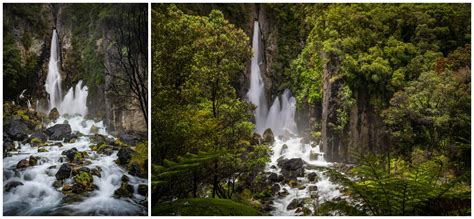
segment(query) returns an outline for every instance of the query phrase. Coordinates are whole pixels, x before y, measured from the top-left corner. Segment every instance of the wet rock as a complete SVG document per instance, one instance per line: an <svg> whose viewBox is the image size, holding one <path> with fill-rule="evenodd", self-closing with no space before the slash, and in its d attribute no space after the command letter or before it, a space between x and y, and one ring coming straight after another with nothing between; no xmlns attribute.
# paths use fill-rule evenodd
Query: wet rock
<svg viewBox="0 0 474 219"><path fill-rule="evenodd" d="M148 186L145 184L140 184L138 187L138 194L142 195L143 196L147 196L148 190Z"/></svg>
<svg viewBox="0 0 474 219"><path fill-rule="evenodd" d="M29 158L29 163L28 161L29 166L33 166L37 165L38 161L39 158L37 157L35 157L31 155Z"/></svg>
<svg viewBox="0 0 474 219"><path fill-rule="evenodd" d="M270 165L272 166L269 168L273 169L277 169L278 168L274 165Z"/></svg>
<svg viewBox="0 0 474 219"><path fill-rule="evenodd" d="M317 191L318 189L318 187L314 185L310 186L308 186L308 190L311 191Z"/></svg>
<svg viewBox="0 0 474 219"><path fill-rule="evenodd" d="M72 170L69 164L65 163L63 164L62 164L60 168L56 174L55 175L56 179L61 180L69 178L71 175Z"/></svg>
<svg viewBox="0 0 474 219"><path fill-rule="evenodd" d="M101 169L100 167L96 167L92 169L91 170L91 174L99 177L100 179L101 175Z"/></svg>
<svg viewBox="0 0 474 219"><path fill-rule="evenodd" d="M120 165L125 165L129 163L129 162L132 157L132 150L128 148L121 148L118 152L117 154L118 158L117 163L122 164Z"/></svg>
<svg viewBox="0 0 474 219"><path fill-rule="evenodd" d="M25 185L21 182L17 181L11 181L7 183L4 186L4 191L7 192L8 192L14 188L19 187L17 186Z"/></svg>
<svg viewBox="0 0 474 219"><path fill-rule="evenodd" d="M34 133L30 136L29 141L31 145L31 146L35 147L41 145L41 144L46 142L48 137L44 132L38 132Z"/></svg>
<svg viewBox="0 0 474 219"><path fill-rule="evenodd" d="M67 135L66 135L63 142L66 143L73 143L77 140L78 136L76 134L72 133Z"/></svg>
<svg viewBox="0 0 474 219"><path fill-rule="evenodd" d="M313 172L312 172L308 174L307 177L310 182L319 181L320 179L317 173Z"/></svg>
<svg viewBox="0 0 474 219"><path fill-rule="evenodd" d="M285 154L288 150L288 147L285 143L284 146L283 144L280 152L280 156L281 155Z"/></svg>
<svg viewBox="0 0 474 219"><path fill-rule="evenodd" d="M317 191L311 191L310 193L310 197L313 199L315 199L319 198L319 195Z"/></svg>
<svg viewBox="0 0 474 219"><path fill-rule="evenodd" d="M73 185L71 184L64 184L63 189L62 187L62 191L71 191L73 187Z"/></svg>
<svg viewBox="0 0 474 219"><path fill-rule="evenodd" d="M298 177L303 177L304 175L304 167L303 169L304 164L303 160L300 158L295 158L291 159L285 159L279 160L277 165L281 168L282 168L281 172L284 177L288 179L292 179Z"/></svg>
<svg viewBox="0 0 474 219"><path fill-rule="evenodd" d="M63 140L67 135L71 134L71 128L69 124L57 124L53 126L47 129L46 128L46 133L49 137L50 140Z"/></svg>
<svg viewBox="0 0 474 219"><path fill-rule="evenodd" d="M93 182L93 178L91 174L87 172L83 171L80 171L80 173L74 177L74 182L72 190L73 193L79 194L87 191L91 191L94 189Z"/></svg>
<svg viewBox="0 0 474 219"><path fill-rule="evenodd" d="M275 194L279 192L280 190L280 185L278 184L273 184L271 188L272 195L273 194Z"/></svg>
<svg viewBox="0 0 474 219"><path fill-rule="evenodd" d="M39 153L48 152L48 150L47 149L43 147L39 147L37 151Z"/></svg>
<svg viewBox="0 0 474 219"><path fill-rule="evenodd" d="M272 144L274 143L274 136L272 130L269 128L265 130L262 137L263 137L263 142L271 145Z"/></svg>
<svg viewBox="0 0 474 219"><path fill-rule="evenodd" d="M28 138L28 134L30 131L30 130L26 123L21 120L14 120L4 125L4 130L11 140L16 141L22 141Z"/></svg>
<svg viewBox="0 0 474 219"><path fill-rule="evenodd" d="M46 146L52 146L63 147L63 144L60 142L55 142Z"/></svg>
<svg viewBox="0 0 474 219"><path fill-rule="evenodd" d="M264 211L269 212L274 210L274 207L271 205L274 204L270 201L271 202L265 202L261 205L261 209Z"/></svg>
<svg viewBox="0 0 474 219"><path fill-rule="evenodd" d="M299 186L297 181L295 180L290 180L288 183L288 185L292 188L297 188Z"/></svg>
<svg viewBox="0 0 474 219"><path fill-rule="evenodd" d="M123 197L132 197L133 195L133 187L126 182L124 182L122 181L120 188L119 188L114 192L114 196L118 198Z"/></svg>
<svg viewBox="0 0 474 219"><path fill-rule="evenodd" d="M10 151L14 151L16 150L15 146L13 142L4 131L3 136L3 157L6 157Z"/></svg>
<svg viewBox="0 0 474 219"><path fill-rule="evenodd" d="M28 159L22 159L24 160L20 160L17 164L16 167L17 169L21 169L25 168L29 166L29 162Z"/></svg>
<svg viewBox="0 0 474 219"><path fill-rule="evenodd" d="M304 207L302 207L298 208L295 212L295 213L300 214L302 213L303 216L308 216L312 215L312 211L308 208Z"/></svg>
<svg viewBox="0 0 474 219"><path fill-rule="evenodd" d="M301 207L303 207L304 203L304 199L300 198L298 199L293 199L287 207L287 210L291 210Z"/></svg>
<svg viewBox="0 0 474 219"><path fill-rule="evenodd" d="M61 180L56 180L55 182L54 180L53 187L58 188L62 187L63 185L63 181Z"/></svg>
<svg viewBox="0 0 474 219"><path fill-rule="evenodd" d="M49 119L53 121L54 121L59 118L60 115L58 110L56 109L58 108L53 108L50 112L48 116Z"/></svg>
<svg viewBox="0 0 474 219"><path fill-rule="evenodd" d="M79 151L75 148L73 148L62 152L63 155L67 155L65 156L67 157L69 161L73 161L76 154L76 152L77 152Z"/></svg>
<svg viewBox="0 0 474 219"><path fill-rule="evenodd" d="M129 182L129 177L125 175L124 174L121 178L121 181L124 182Z"/></svg>
<svg viewBox="0 0 474 219"><path fill-rule="evenodd" d="M310 160L318 160L319 154L315 152L311 151L310 154Z"/></svg>
<svg viewBox="0 0 474 219"><path fill-rule="evenodd" d="M133 164L129 165L128 171L130 175L135 176L140 176L142 173L141 169L139 164L135 163L131 163Z"/></svg>
<svg viewBox="0 0 474 219"><path fill-rule="evenodd" d="M283 188L282 191L278 192L278 196L281 198L287 196L289 193L286 188Z"/></svg>

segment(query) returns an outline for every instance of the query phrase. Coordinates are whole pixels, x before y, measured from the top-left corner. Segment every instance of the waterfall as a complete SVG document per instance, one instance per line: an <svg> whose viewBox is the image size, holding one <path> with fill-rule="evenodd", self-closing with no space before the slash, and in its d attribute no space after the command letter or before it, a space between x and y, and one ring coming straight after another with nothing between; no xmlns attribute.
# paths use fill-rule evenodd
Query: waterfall
<svg viewBox="0 0 474 219"><path fill-rule="evenodd" d="M261 75L259 58L260 56L260 30L258 21L254 21L254 26L252 44L253 56L251 62L251 67L250 88L247 94L247 99L257 107L255 111L256 127L255 132L261 134L268 128L271 128L273 133L277 135L283 134L285 130L293 133L297 132L296 124L294 120L296 101L292 96L290 91L286 89L281 97L281 105L279 98L276 97L269 111L265 94L265 86Z"/></svg>
<svg viewBox="0 0 474 219"><path fill-rule="evenodd" d="M270 156L270 161L266 167L266 172L271 174L284 175L289 171L283 171L279 163L283 161L299 159L303 162L304 174L295 178L294 179L298 185L304 185L300 187L291 186L284 182L276 182L279 195L275 196L272 201L272 206L271 215L283 216L284 215L303 215L303 207L314 212L319 204L341 196L342 195L338 189L338 185L334 184L323 172L314 168L320 166L326 167L333 165L324 159L324 153L320 150L320 146L312 142L308 142L297 136L297 127L294 119L296 108L296 100L287 88L280 97L276 96L272 104L268 110L264 89L264 84L259 66L260 48L260 36L259 23L255 20L252 47L254 53L252 60L250 83L250 88L247 94L248 100L257 107L255 111L256 125L255 132L261 134L268 128L271 128L275 136L275 142L271 146L272 152ZM292 207L291 204L299 200L304 200L304 206ZM313 178L319 178L315 181Z"/></svg>
<svg viewBox="0 0 474 219"><path fill-rule="evenodd" d="M48 109L46 113L49 113L53 108L57 108L61 115L67 114L71 115L78 114L83 115L83 116L87 114L87 108L86 104L87 102L88 90L87 86L82 86L82 81L79 81L76 86L69 89L67 93L64 97L62 96L61 77L59 70L59 43L57 31L53 29L53 33L51 41L50 60L49 58L48 71L47 78L45 84L45 89L49 96L48 105Z"/></svg>

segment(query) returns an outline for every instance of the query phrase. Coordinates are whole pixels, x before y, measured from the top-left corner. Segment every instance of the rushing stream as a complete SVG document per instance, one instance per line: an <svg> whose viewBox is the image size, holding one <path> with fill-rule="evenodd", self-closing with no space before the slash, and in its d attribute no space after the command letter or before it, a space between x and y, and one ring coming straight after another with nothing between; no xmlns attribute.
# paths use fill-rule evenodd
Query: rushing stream
<svg viewBox="0 0 474 219"><path fill-rule="evenodd" d="M255 132L262 135L266 129L271 129L275 137L275 142L271 145L272 151L271 160L266 169L267 172L276 176L284 175L282 168L282 161L285 161L292 166L291 162L301 165L298 169L298 175L292 184L281 180L277 182L279 190L278 195L274 197L272 215L280 216L283 215L302 215L305 213L303 209L307 209L314 213L316 207L323 202L342 196L339 190L339 186L330 181L324 173L314 168L320 166L327 167L333 165L325 161L324 157L324 153L320 151L319 145L311 142L307 143L301 138L297 136L297 130L296 123L294 119L296 107L296 101L289 90L285 90L282 96L275 98L270 108L267 105L264 89L264 84L259 66L260 48L260 32L258 20L254 22L254 27L252 48L254 53L252 60L250 83L250 88L247 96L250 102L257 106L255 114L256 120L256 127Z"/></svg>
<svg viewBox="0 0 474 219"><path fill-rule="evenodd" d="M51 55L45 89L49 95L48 106L44 107L37 106L36 110L41 111L47 115L55 108L59 115L45 126L49 128L60 124L68 124L70 128L70 133L75 136L76 141L51 140L51 135L41 147L26 141L14 141L16 150L8 153L8 156L3 158L4 177L3 210L5 215L147 215L147 210L146 204L147 198L142 189L147 186L149 180L128 174L127 168L116 163L118 150L111 150L109 154L99 153L90 148L97 143L92 140L98 135L104 138L115 140L107 131L102 121L98 122L83 118L87 113L87 87L82 85L81 81L74 87L70 88L63 98L61 88L61 79L58 69L58 36L54 29L52 38ZM67 152L76 149L81 154L88 154L79 164L68 161L71 168L77 167L79 174L83 171L92 173L92 189L78 192L74 192L75 177L67 177L58 180L58 173L63 165L68 164ZM120 188L127 177L131 195L127 197L115 195L115 191ZM72 187L72 192L66 192L67 186ZM141 185L142 192L137 191ZM30 140L33 135L29 135Z"/></svg>

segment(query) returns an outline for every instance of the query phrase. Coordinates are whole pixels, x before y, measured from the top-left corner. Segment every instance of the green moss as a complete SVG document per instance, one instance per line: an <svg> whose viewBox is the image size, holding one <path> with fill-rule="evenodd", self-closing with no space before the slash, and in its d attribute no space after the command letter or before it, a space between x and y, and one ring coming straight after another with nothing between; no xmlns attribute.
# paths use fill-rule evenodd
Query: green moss
<svg viewBox="0 0 474 219"><path fill-rule="evenodd" d="M30 120L29 116L27 114L27 109L21 109L17 111L16 110L16 114L22 118L23 120L28 121Z"/></svg>
<svg viewBox="0 0 474 219"><path fill-rule="evenodd" d="M45 148L41 148L43 147L39 148L38 149L38 153L47 152L49 151Z"/></svg>
<svg viewBox="0 0 474 219"><path fill-rule="evenodd" d="M113 144L117 146L128 146L128 145L124 143L124 142L119 139L116 139Z"/></svg>
<svg viewBox="0 0 474 219"><path fill-rule="evenodd" d="M194 199L184 199L173 202L161 203L156 205L152 210L152 215L159 216L173 215L192 216L259 216L262 214L255 209L251 207L231 200L225 199L199 198Z"/></svg>
<svg viewBox="0 0 474 219"><path fill-rule="evenodd" d="M31 139L31 143L43 143L43 140L39 138L34 137L36 138Z"/></svg>
<svg viewBox="0 0 474 219"><path fill-rule="evenodd" d="M79 184L86 188L91 186L93 179L91 174L86 172L80 172L80 174L79 174L74 177L74 181L78 184Z"/></svg>
<svg viewBox="0 0 474 219"><path fill-rule="evenodd" d="M87 152L85 151L78 151L80 152L76 152L74 156L74 159L72 160L77 161L84 161L85 158L89 156Z"/></svg>
<svg viewBox="0 0 474 219"><path fill-rule="evenodd" d="M129 164L131 165L131 164L135 163L139 164L140 167L143 167L147 165L146 163L145 163L148 158L148 146L147 142L142 142L135 147L134 150L135 153L132 154L132 156L131 160Z"/></svg>

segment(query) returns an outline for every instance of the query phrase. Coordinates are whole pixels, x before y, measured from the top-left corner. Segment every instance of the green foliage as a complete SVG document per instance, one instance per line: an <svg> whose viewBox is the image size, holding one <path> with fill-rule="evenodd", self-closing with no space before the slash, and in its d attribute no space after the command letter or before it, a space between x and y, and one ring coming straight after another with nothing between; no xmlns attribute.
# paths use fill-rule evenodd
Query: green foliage
<svg viewBox="0 0 474 219"><path fill-rule="evenodd" d="M234 201L223 199L199 198L194 199L184 199L172 202L165 203L155 206L152 210L152 215L157 216L215 216L260 216L261 214L256 210L251 207Z"/></svg>
<svg viewBox="0 0 474 219"><path fill-rule="evenodd" d="M446 157L441 155L435 157L427 158L424 151L413 152L418 154L410 162L394 157L388 164L372 155L360 156L359 165L351 170L352 179L332 169L327 169L326 174L347 187L346 192L354 201L350 203L346 201L324 202L318 214L328 214L333 211L338 211L343 214L354 215L448 215L464 215L470 211L470 173L457 177L451 174L448 169L448 161ZM451 205L446 204L451 202L461 204Z"/></svg>
<svg viewBox="0 0 474 219"><path fill-rule="evenodd" d="M92 184L93 179L91 174L87 172L80 172L79 174L74 177L74 182L80 185L85 188L88 188L93 185Z"/></svg>

